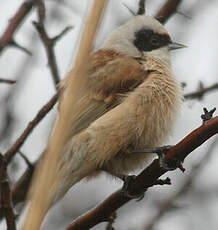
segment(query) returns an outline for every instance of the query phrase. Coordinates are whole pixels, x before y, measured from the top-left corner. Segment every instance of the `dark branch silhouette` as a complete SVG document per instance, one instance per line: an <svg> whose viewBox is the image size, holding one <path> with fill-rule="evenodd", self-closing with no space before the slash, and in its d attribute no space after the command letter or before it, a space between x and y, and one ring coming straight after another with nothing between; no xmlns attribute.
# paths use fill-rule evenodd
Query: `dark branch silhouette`
<svg viewBox="0 0 218 230"><path fill-rule="evenodd" d="M182 1L183 0L168 0L159 11L156 15L155 18L163 24L165 24L168 19L174 14L175 14L179 5Z"/></svg>
<svg viewBox="0 0 218 230"><path fill-rule="evenodd" d="M58 91L58 84L60 81L60 76L59 71L57 65L56 57L54 52L54 48L58 40L59 40L73 27L68 27L64 29L61 33L53 38L50 38L47 33L45 27L44 23L46 14L46 11L44 3L41 0L37 5L38 18L38 22L35 22L34 20L33 24L38 32L45 48L48 60L49 69L50 69L53 81L56 88Z"/></svg>
<svg viewBox="0 0 218 230"><path fill-rule="evenodd" d="M0 39L0 54L2 53L5 48L11 45L14 46L16 46L16 41L15 43L14 37L17 31L22 24L33 7L40 0L27 0L22 4L14 16L10 21L8 26L3 34ZM19 48L22 46L18 47Z"/></svg>

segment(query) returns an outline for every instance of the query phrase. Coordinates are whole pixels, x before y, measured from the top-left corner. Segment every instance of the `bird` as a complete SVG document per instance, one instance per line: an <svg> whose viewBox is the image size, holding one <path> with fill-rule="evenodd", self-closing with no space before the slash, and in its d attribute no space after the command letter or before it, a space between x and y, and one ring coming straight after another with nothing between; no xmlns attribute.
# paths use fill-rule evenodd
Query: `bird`
<svg viewBox="0 0 218 230"><path fill-rule="evenodd" d="M57 171L62 179L55 182L51 188L54 203L61 199L71 187L84 178L92 178L104 172L121 179L125 178L131 173L148 165L154 157L154 153L133 152L134 150L158 147L164 144L172 133L179 114L183 98L181 85L172 72L170 52L186 46L173 42L166 28L156 19L147 15L136 15L115 30L105 41L100 48L87 57L87 64L84 77L80 86L77 103L72 105L76 112L68 139L62 151L60 161L57 167ZM72 71L60 84L60 93L59 106L66 99L65 94L68 87Z"/></svg>

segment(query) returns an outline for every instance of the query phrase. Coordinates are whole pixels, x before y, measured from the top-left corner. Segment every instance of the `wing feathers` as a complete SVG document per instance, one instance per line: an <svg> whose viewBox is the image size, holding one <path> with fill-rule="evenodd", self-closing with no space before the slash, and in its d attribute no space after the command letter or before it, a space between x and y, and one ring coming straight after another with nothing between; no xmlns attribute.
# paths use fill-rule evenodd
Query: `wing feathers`
<svg viewBox="0 0 218 230"><path fill-rule="evenodd" d="M85 85L81 86L81 92L82 98L74 105L77 114L72 127L72 133L69 135L74 135L84 129L88 127L91 123L110 110L119 104L122 100L123 95L124 95L131 91L145 80L147 76L147 72L143 71L141 64L131 57L119 55L112 51L107 51L99 50L91 56L86 76L85 77ZM65 98L64 97L64 91L68 84L68 78L64 79L60 85L61 91L61 99Z"/></svg>

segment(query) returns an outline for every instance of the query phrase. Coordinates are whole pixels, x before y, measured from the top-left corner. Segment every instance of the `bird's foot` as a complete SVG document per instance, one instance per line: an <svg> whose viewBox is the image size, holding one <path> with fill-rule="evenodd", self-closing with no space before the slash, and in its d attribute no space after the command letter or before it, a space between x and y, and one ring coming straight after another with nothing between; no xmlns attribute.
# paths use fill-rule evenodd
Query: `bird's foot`
<svg viewBox="0 0 218 230"><path fill-rule="evenodd" d="M165 156L159 156L159 163L161 167L168 171L172 171L178 168L183 172L185 172L185 169L182 164L183 162L181 160L177 159L170 159L170 160L165 158Z"/></svg>
<svg viewBox="0 0 218 230"><path fill-rule="evenodd" d="M134 195L130 194L128 190L129 190L129 186L136 177L135 175L124 175L123 174L122 179L124 183L123 186L121 190L124 196L125 196L132 199L137 199L137 201L139 201L143 199L144 197L144 192L142 193L136 194Z"/></svg>
<svg viewBox="0 0 218 230"><path fill-rule="evenodd" d="M156 153L159 157L159 155L163 155L172 147L174 146L171 145L167 145L165 146L150 148L138 149L131 151L134 153Z"/></svg>
<svg viewBox="0 0 218 230"><path fill-rule="evenodd" d="M174 170L178 168L183 172L185 171L184 166L183 168L182 163L181 161L177 159L172 160L168 160L165 158L165 154L174 146L169 145L165 146L152 148L140 149L132 151L135 153L156 153L158 156L160 164L160 166L168 171L170 171Z"/></svg>
<svg viewBox="0 0 218 230"><path fill-rule="evenodd" d="M204 112L205 113L201 115L202 121L203 125L204 124L212 118L214 113L216 110L216 108L211 109L213 110L208 111L207 108L203 108Z"/></svg>

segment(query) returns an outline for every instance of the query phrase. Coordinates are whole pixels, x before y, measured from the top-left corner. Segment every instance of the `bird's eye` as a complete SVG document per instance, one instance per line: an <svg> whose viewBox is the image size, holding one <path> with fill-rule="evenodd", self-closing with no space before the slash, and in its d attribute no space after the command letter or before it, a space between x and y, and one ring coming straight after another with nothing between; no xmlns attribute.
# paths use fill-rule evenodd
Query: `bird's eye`
<svg viewBox="0 0 218 230"><path fill-rule="evenodd" d="M158 38L156 37L151 37L150 42L153 46L159 46L160 42Z"/></svg>

